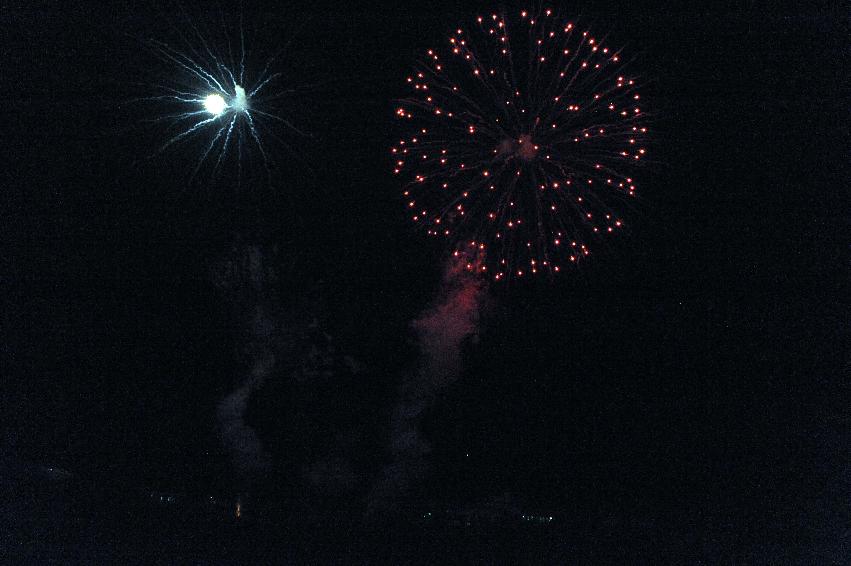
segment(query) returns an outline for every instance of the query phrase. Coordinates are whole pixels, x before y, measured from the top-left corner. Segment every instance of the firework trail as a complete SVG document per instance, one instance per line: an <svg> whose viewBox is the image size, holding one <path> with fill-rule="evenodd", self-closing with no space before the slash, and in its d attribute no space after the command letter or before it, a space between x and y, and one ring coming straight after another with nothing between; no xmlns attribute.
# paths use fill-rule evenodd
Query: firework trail
<svg viewBox="0 0 851 566"><path fill-rule="evenodd" d="M270 457L266 452L255 430L245 422L245 416L251 395L262 386L274 368L275 358L269 351L261 351L252 355L252 367L249 376L243 384L223 399L218 405L217 412L223 443L230 452L235 466L244 478L254 472L267 469L270 464Z"/></svg>
<svg viewBox="0 0 851 566"><path fill-rule="evenodd" d="M406 79L412 96L401 101L395 111L405 133L392 148L394 173L403 178L404 198L410 218L431 237L449 240L457 255L469 258L466 267L497 280L539 273L556 273L588 256L592 245L625 226L618 211L637 193L632 171L645 159L648 115L640 92L641 78L629 72L622 52L583 26L556 16L550 9L537 12L481 16L468 28L459 27L447 39L447 50L428 49L426 57Z"/></svg>
<svg viewBox="0 0 851 566"><path fill-rule="evenodd" d="M276 368L277 355L280 339L280 329L274 312L272 299L268 287L275 274L264 263L262 250L256 246L251 246L244 250L244 257L230 259L222 265L216 276L218 285L234 293L238 307L247 309L250 314L246 322L245 347L250 367L247 377L218 404L217 411L218 424L223 443L230 452L235 466L242 478L250 478L253 474L268 469L271 460L256 432L246 421L245 417L252 394L260 389Z"/></svg>
<svg viewBox="0 0 851 566"><path fill-rule="evenodd" d="M420 350L417 365L403 380L396 405L391 416L391 463L384 469L378 482L373 488L370 504L372 513L382 506L392 505L394 499L404 494L413 483L422 478L427 466L426 457L431 449L419 430L424 411L431 406L437 393L459 377L462 367L461 350L466 341L477 336L483 299L483 281L463 268L463 264L452 262L447 267L437 299L412 324Z"/></svg>
<svg viewBox="0 0 851 566"><path fill-rule="evenodd" d="M241 481L251 484L270 468L274 454L284 466L306 455L295 450L285 453L275 450L284 438L291 449L292 431L280 425L287 418L280 411L294 411L300 414L299 421L312 414L312 408L299 406L299 395L310 389L335 386L359 373L361 367L354 359L346 355L331 335L324 330L321 294L310 293L296 302L282 303L278 293L278 275L284 268L276 246L248 243L238 236L227 258L214 265L211 272L214 283L224 292L241 322L239 345L242 361L233 389L221 399L216 408L217 428ZM352 461L359 432L352 426L338 431L321 446L311 446L301 471L305 480L316 490L336 492L353 487L360 477ZM256 425L249 421L249 408L253 400L258 401L251 415L256 416Z"/></svg>

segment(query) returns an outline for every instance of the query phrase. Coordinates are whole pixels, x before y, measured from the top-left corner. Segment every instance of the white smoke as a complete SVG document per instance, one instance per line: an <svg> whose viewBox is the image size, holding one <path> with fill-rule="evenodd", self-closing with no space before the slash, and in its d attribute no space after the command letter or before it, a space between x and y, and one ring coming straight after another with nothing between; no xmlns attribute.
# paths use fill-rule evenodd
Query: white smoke
<svg viewBox="0 0 851 566"><path fill-rule="evenodd" d="M220 268L217 283L234 294L234 301L238 309L244 309L252 314L246 322L246 341L243 345L249 357L249 370L237 388L221 400L217 408L218 423L223 443L230 453L235 467L245 479L254 473L267 469L271 460L256 432L246 421L246 414L251 397L266 381L276 368L277 329L275 320L270 314L269 282L275 275L264 263L262 250L257 245L246 248L236 247L238 256L227 261Z"/></svg>

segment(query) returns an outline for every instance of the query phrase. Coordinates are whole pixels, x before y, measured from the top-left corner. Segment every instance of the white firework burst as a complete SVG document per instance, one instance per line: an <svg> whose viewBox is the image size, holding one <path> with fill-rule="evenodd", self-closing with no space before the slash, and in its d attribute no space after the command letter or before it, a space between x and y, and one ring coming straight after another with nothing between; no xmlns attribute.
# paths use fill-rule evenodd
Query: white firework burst
<svg viewBox="0 0 851 566"><path fill-rule="evenodd" d="M260 164L269 180L275 157L268 147L273 140L290 151L291 145L283 138L307 136L302 130L294 125L282 109L282 103L300 89L296 86L283 86L283 73L275 70L289 44L262 58L257 62L246 45L245 27L241 16L235 19L236 25L227 25L223 14L216 35L203 33L197 23L182 11L181 25L172 25L176 41L149 39L145 43L160 62L165 63L165 76L151 86L158 92L136 100L153 104L150 113L155 115L145 121L166 125L163 139L154 155L179 146L186 146L197 152L197 158L192 168L190 180L196 179L203 172L211 179L218 178L226 167L235 168L227 173L239 182L252 164Z"/></svg>

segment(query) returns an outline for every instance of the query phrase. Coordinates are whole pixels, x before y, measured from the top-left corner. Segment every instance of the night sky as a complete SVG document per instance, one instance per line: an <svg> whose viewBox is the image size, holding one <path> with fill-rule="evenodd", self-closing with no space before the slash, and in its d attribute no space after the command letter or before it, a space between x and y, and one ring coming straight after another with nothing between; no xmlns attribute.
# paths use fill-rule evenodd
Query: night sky
<svg viewBox="0 0 851 566"><path fill-rule="evenodd" d="M166 68L145 47L146 38L167 36L183 17L167 4L144 6L67 2L5 2L0 8L3 119L0 170L0 422L3 471L59 466L84 484L117 493L245 494L276 508L340 508L358 518L370 505L375 483L391 461L391 418L400 386L419 358L413 323L438 297L448 249L427 240L409 225L388 154L396 134L393 111L416 56L488 5L459 2L288 6L246 1L243 10L257 52L274 51L296 33L280 65L310 87L290 110L310 135L276 147L271 174L250 175L237 187L231 173L188 183L201 144L194 142L148 158L164 140L142 106L127 103L150 92ZM399 500L405 505L465 505L505 493L570 517L620 528L638 515L653 525L690 521L686 531L759 529L752 540L780 540L803 559L817 550L830 561L848 549L849 429L847 270L848 174L847 7L838 2L683 6L603 0L568 10L638 54L656 116L639 202L629 214L629 233L596 250L592 260L556 277L490 285L475 339L463 341L459 377L433 392L419 425L431 449ZM219 403L242 384L258 348L275 350L276 366L250 396L245 415L267 459L263 465L240 467L223 443ZM239 12L235 5L184 4L202 22ZM278 336L273 344L247 322L260 304ZM721 536L715 543L721 558L734 544Z"/></svg>

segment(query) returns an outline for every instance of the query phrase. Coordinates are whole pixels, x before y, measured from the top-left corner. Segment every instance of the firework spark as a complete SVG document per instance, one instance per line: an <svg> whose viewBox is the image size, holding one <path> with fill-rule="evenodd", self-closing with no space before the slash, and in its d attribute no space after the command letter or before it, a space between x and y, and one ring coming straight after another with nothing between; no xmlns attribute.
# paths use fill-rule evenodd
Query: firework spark
<svg viewBox="0 0 851 566"><path fill-rule="evenodd" d="M498 280L543 272L556 273L588 256L593 243L622 229L624 222L618 211L637 190L632 171L645 159L648 115L640 92L641 78L628 72L622 50L611 46L584 26L557 17L551 9L538 12L481 16L468 28L458 28L447 39L447 51L430 50L407 79L412 94L394 109L405 133L392 148L394 173L403 178L405 204L411 219L431 237L448 239L454 247L454 255L466 261L467 268Z"/></svg>

